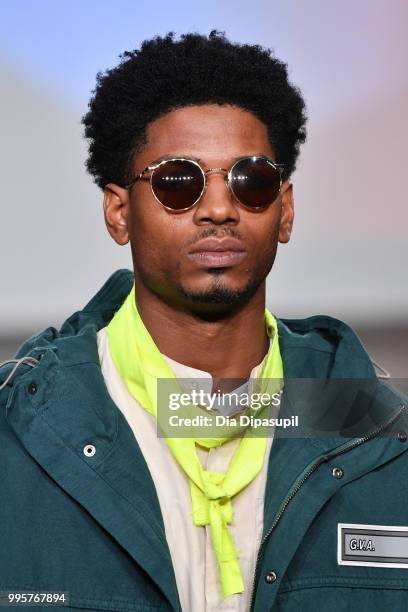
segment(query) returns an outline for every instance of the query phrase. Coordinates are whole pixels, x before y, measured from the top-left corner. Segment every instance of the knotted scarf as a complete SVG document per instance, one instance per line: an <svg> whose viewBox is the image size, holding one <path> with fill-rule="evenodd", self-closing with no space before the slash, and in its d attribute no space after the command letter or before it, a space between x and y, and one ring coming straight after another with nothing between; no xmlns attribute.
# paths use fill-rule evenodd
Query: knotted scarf
<svg viewBox="0 0 408 612"><path fill-rule="evenodd" d="M196 451L196 444L209 448L218 446L230 439L232 434L215 438L189 437L177 438L166 435L165 440L172 454L189 478L192 503L192 518L195 525L200 526L210 525L212 541L218 563L222 588L224 597L245 591L237 554L228 526L233 520L232 498L249 484L262 469L266 448L266 437L251 436L251 427L242 428L241 440L226 473L204 470ZM181 392L176 377L146 328L137 309L135 284L132 289L108 325L107 330L110 351L114 362L130 393L144 409L157 419L157 393L158 379L168 379ZM281 387L283 368L279 349L276 320L269 311L265 308L265 320L267 332L271 340L269 349L261 376L266 385L262 387L262 392L274 392Z"/></svg>

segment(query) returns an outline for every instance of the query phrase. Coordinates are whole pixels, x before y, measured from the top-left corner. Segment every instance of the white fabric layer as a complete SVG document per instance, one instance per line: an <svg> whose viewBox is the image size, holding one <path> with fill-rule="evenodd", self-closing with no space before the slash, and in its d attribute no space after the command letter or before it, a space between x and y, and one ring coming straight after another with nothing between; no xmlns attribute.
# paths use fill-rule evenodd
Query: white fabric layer
<svg viewBox="0 0 408 612"><path fill-rule="evenodd" d="M166 536L173 564L180 601L183 612L242 612L248 611L257 554L263 529L264 496L268 462L272 438L268 440L263 469L247 487L233 498L234 523L229 526L239 558L245 588L245 592L223 599L216 559L211 540L210 526L194 526L191 515L191 498L188 478L172 455L164 439L157 436L156 421L130 394L111 357L106 328L102 328L97 334L98 352L105 383L112 398L127 420L142 451L156 488L164 523ZM198 455L205 469L216 471L226 471L230 461L239 443L239 439L234 439L216 448L206 449L197 446ZM210 374L179 363L165 356L177 378L203 379L201 387L211 393L212 379ZM266 358L251 371L250 379L259 377ZM246 390L248 385L244 384L239 390Z"/></svg>

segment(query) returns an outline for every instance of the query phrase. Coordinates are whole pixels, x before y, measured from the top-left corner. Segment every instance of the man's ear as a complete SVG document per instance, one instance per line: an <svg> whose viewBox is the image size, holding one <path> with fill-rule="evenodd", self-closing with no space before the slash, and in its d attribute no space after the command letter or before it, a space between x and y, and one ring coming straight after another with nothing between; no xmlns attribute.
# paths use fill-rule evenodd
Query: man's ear
<svg viewBox="0 0 408 612"><path fill-rule="evenodd" d="M280 196L281 200L281 214L279 230L279 242L286 243L290 240L294 218L294 210L293 187L289 180L282 183Z"/></svg>
<svg viewBox="0 0 408 612"><path fill-rule="evenodd" d="M118 245L124 245L129 242L129 198L128 190L113 183L105 185L103 205L105 222L109 233Z"/></svg>

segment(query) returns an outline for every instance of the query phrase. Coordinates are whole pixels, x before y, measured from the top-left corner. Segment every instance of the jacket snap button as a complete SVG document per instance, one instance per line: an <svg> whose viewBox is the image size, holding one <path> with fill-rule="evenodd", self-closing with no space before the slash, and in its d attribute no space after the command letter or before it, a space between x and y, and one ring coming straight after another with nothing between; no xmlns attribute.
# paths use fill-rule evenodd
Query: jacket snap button
<svg viewBox="0 0 408 612"><path fill-rule="evenodd" d="M271 584L276 581L277 577L276 573L273 571L269 571L266 575L265 577L265 581L269 584Z"/></svg>
<svg viewBox="0 0 408 612"><path fill-rule="evenodd" d="M332 471L332 475L334 478L339 479L343 477L343 470L339 467L334 467Z"/></svg>
<svg viewBox="0 0 408 612"><path fill-rule="evenodd" d="M401 442L406 442L408 437L406 433L407 432L398 432L398 440Z"/></svg>
<svg viewBox="0 0 408 612"><path fill-rule="evenodd" d="M89 444L85 446L83 450L84 455L88 457L94 456L96 452L96 449L94 445Z"/></svg>
<svg viewBox="0 0 408 612"><path fill-rule="evenodd" d="M30 383L28 386L27 391L28 389L28 393L32 395L36 393L38 388L36 384L37 383Z"/></svg>

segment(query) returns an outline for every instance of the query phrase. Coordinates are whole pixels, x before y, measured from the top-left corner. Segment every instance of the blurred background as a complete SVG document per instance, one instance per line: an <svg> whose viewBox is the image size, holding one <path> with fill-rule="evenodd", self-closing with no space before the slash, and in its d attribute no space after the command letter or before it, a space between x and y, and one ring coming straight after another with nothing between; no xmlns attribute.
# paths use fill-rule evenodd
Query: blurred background
<svg viewBox="0 0 408 612"><path fill-rule="evenodd" d="M407 240L408 216L406 190L403 180L407 175L408 109L408 2L404 0L320 0L298 1L253 0L247 5L230 0L137 2L128 0L16 0L0 4L1 141L1 205L0 248L2 279L0 290L0 361L12 356L22 339L50 325L57 327L73 312L82 308L115 269L132 266L129 244L121 248L107 235L102 212L102 195L85 171L86 146L80 124L98 71L116 65L120 52L137 48L144 39L173 30L178 34L193 30L207 34L213 29L223 30L234 41L257 43L273 49L278 58L288 63L291 81L302 89L308 108L308 142L304 145L293 180L297 216L291 242L280 247L274 269L268 278L268 307L279 317L304 317L314 314L329 314L346 320L355 327L373 358L396 377L408 377L408 307Z"/></svg>

